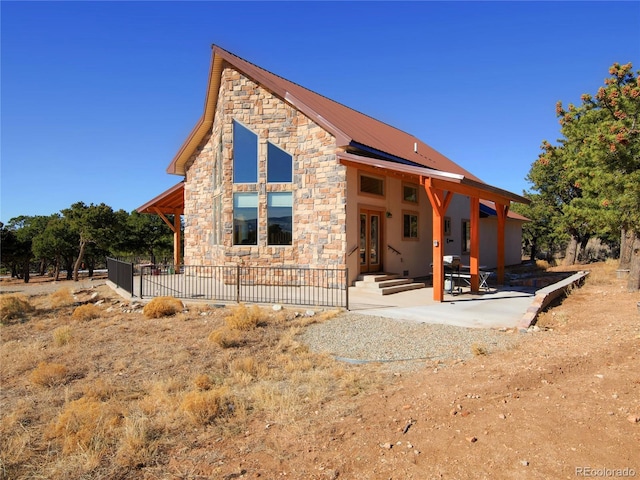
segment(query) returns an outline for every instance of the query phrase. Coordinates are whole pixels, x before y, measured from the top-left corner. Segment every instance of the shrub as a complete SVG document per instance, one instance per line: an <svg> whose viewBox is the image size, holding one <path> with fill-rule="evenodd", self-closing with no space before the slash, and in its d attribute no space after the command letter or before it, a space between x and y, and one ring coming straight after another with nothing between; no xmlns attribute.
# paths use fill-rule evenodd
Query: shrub
<svg viewBox="0 0 640 480"><path fill-rule="evenodd" d="M68 288L62 288L53 293L49 296L49 300L53 308L60 307L72 305L74 303L74 299L70 289Z"/></svg>
<svg viewBox="0 0 640 480"><path fill-rule="evenodd" d="M83 397L67 404L54 423L49 428L49 437L60 439L65 454L80 451L84 452L101 450L108 444L113 441L112 437L116 434L116 429L122 420L122 414L114 409L113 405L90 398Z"/></svg>
<svg viewBox="0 0 640 480"><path fill-rule="evenodd" d="M30 377L32 382L38 385L51 387L57 385L64 384L68 377L68 370L66 366L54 363L40 362L36 368L31 372Z"/></svg>
<svg viewBox="0 0 640 480"><path fill-rule="evenodd" d="M58 328L53 331L53 336L54 344L59 347L68 344L72 340L73 336L70 326L63 326Z"/></svg>
<svg viewBox="0 0 640 480"><path fill-rule="evenodd" d="M255 328L260 323L262 323L266 320L267 316L257 305L254 305L249 308L242 304L240 304L232 309L232 313L225 318L225 323L230 329L243 330L249 330Z"/></svg>
<svg viewBox="0 0 640 480"><path fill-rule="evenodd" d="M245 340L243 334L238 330L227 327L223 327L214 331L209 335L208 340L212 342L217 344L223 348L235 348L240 346L244 344Z"/></svg>
<svg viewBox="0 0 640 480"><path fill-rule="evenodd" d="M143 309L144 316L148 318L159 318L167 316L171 316L182 311L184 308L183 303L174 297L164 296L162 297L157 297L151 300Z"/></svg>
<svg viewBox="0 0 640 480"><path fill-rule="evenodd" d="M15 295L0 295L0 319L3 323L11 320L24 318L29 313L34 311L35 309L30 303L25 296L17 294Z"/></svg>
<svg viewBox="0 0 640 480"><path fill-rule="evenodd" d="M72 317L77 320L86 321L94 319L100 317L101 313L100 308L93 304L86 304L77 307L73 312Z"/></svg>
<svg viewBox="0 0 640 480"><path fill-rule="evenodd" d="M481 356L489 354L485 346L476 342L472 344L471 348L471 352L476 356Z"/></svg>
<svg viewBox="0 0 640 480"><path fill-rule="evenodd" d="M228 394L228 390L225 386L220 388L203 391L193 391L189 392L185 395L180 407L195 424L202 425L210 423L218 417L229 411L227 398Z"/></svg>
<svg viewBox="0 0 640 480"><path fill-rule="evenodd" d="M198 390L208 390L212 388L213 384L213 383L211 379L208 375L204 374L198 374L194 380L194 384Z"/></svg>

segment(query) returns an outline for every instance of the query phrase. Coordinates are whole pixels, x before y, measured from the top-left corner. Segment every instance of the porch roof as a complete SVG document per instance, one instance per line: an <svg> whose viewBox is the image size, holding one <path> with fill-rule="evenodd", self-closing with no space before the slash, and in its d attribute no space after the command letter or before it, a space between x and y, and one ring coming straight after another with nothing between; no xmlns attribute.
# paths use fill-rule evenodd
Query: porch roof
<svg viewBox="0 0 640 480"><path fill-rule="evenodd" d="M419 166L407 165L389 161L342 152L337 154L339 161L344 164L352 164L362 166L388 174L412 179L417 182L421 182L425 178L430 178L437 182L438 188L456 193L474 196L482 200L486 200L500 204L509 205L511 201L527 204L531 202L524 197L502 189L481 182L472 177L468 177L463 174L447 172Z"/></svg>
<svg viewBox="0 0 640 480"><path fill-rule="evenodd" d="M182 215L184 211L184 182L182 181L157 196L137 209L138 213L160 214L158 213Z"/></svg>

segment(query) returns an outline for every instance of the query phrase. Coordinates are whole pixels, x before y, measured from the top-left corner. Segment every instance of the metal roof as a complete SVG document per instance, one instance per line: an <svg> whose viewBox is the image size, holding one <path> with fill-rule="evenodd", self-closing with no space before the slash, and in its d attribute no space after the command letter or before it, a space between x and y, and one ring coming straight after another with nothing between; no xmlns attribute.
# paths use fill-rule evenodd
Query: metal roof
<svg viewBox="0 0 640 480"><path fill-rule="evenodd" d="M214 45L204 111L202 116L181 148L167 169L168 173L184 175L185 164L211 127L216 106L221 74L226 64L234 68L255 82L290 104L335 136L338 146L350 151L364 147L369 153L403 160L437 170L463 175L467 178L483 183L480 179L414 136L281 77L251 63L219 47Z"/></svg>

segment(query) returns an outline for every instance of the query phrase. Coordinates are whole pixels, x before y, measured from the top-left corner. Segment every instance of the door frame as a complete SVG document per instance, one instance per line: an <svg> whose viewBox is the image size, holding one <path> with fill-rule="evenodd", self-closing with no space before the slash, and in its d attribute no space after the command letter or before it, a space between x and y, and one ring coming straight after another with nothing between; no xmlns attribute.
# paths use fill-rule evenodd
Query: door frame
<svg viewBox="0 0 640 480"><path fill-rule="evenodd" d="M371 215L375 215L379 218L378 233L378 240L379 244L378 251L378 264L371 264L368 260L365 264L361 263L361 255L358 256L358 269L359 273L372 273L384 271L384 247L384 226L385 210L383 207L379 207L368 205L358 205L358 245L360 248L361 242L361 217L363 214L367 216L366 227L366 245L365 250L370 250L371 226ZM367 254L366 258L371 259Z"/></svg>

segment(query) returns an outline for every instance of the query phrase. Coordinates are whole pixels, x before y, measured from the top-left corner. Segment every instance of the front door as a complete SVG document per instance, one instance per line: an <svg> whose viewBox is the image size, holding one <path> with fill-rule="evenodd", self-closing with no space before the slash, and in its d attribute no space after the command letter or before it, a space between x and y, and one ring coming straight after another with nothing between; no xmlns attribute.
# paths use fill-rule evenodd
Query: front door
<svg viewBox="0 0 640 480"><path fill-rule="evenodd" d="M382 215L380 211L366 210L360 210L360 273L373 272L378 272L382 270L381 249L381 229Z"/></svg>

